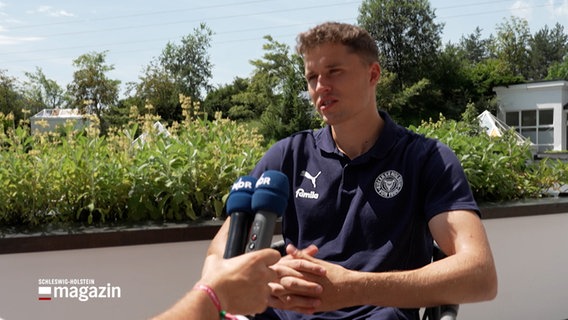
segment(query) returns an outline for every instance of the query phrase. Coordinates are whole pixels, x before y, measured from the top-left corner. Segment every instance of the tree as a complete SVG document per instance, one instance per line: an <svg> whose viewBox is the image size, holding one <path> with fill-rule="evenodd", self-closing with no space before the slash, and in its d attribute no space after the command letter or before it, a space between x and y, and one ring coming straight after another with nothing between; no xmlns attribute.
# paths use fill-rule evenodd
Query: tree
<svg viewBox="0 0 568 320"><path fill-rule="evenodd" d="M546 79L549 80L564 80L568 81L568 55L566 55L563 61L552 64L548 71L548 75Z"/></svg>
<svg viewBox="0 0 568 320"><path fill-rule="evenodd" d="M524 82L524 78L511 70L511 65L506 61L494 58L490 58L472 66L466 71L469 73L468 78L472 81L477 94L481 97L489 97L494 95L492 90L496 86L514 84Z"/></svg>
<svg viewBox="0 0 568 320"><path fill-rule="evenodd" d="M32 114L38 112L45 108L52 109L65 107L64 106L69 102L64 89L60 86L54 80L48 79L41 68L37 67L35 73L26 72L25 74L29 81L24 82L24 93L28 101L28 104L32 110Z"/></svg>
<svg viewBox="0 0 568 320"><path fill-rule="evenodd" d="M238 100L237 96L247 91L251 80L242 78L236 77L231 84L225 85L210 91L203 103L203 109L209 116L213 116L216 112L220 112L231 119L236 120L244 120L259 117L253 112L254 106L247 104L246 99Z"/></svg>
<svg viewBox="0 0 568 320"><path fill-rule="evenodd" d="M384 69L381 74L381 79L378 84L376 89L377 103L378 108L387 111L391 117L401 125L415 124L420 123L422 115L418 106L412 102L419 99L429 89L431 84L429 80L424 79L404 88L403 90L399 90L398 85L397 75Z"/></svg>
<svg viewBox="0 0 568 320"><path fill-rule="evenodd" d="M478 63L488 58L489 58L489 46L492 40L491 39L481 39L481 30L478 26L473 33L469 35L461 37L459 44L459 46L463 51L467 60L472 63Z"/></svg>
<svg viewBox="0 0 568 320"><path fill-rule="evenodd" d="M145 67L144 74L139 77L140 83L132 84L130 90L134 90L135 102L141 114L144 114L145 110L144 106L148 104L153 106L154 113L169 123L182 120L181 107L179 100L179 95L180 91L173 77L158 60L152 60L149 65Z"/></svg>
<svg viewBox="0 0 568 320"><path fill-rule="evenodd" d="M16 78L8 76L5 70L0 69L0 112L6 115L12 113L14 116L15 123L19 123L19 120L23 119L24 115L22 111L25 105L22 93L18 87L18 83Z"/></svg>
<svg viewBox="0 0 568 320"><path fill-rule="evenodd" d="M525 19L514 17L509 20L506 20L501 24L497 26L497 35L491 47L492 55L496 58L508 64L510 69L514 75L519 75L528 80L529 60L529 54L528 50L529 46L529 41L531 37L530 31L528 23Z"/></svg>
<svg viewBox="0 0 568 320"><path fill-rule="evenodd" d="M436 16L427 0L364 0L360 8L358 23L371 34L376 41L379 49L383 76L378 86L377 93L378 106L388 111L391 116L403 125L419 125L422 119L435 118L442 114L458 118L463 108L463 90L458 86L464 82L461 57L454 57L441 51L441 33L444 25L433 22Z"/></svg>
<svg viewBox="0 0 568 320"><path fill-rule="evenodd" d="M254 108L253 112L261 115L261 132L267 140L279 139L298 131L319 126L319 122L315 116L306 91L303 62L300 56L291 53L288 45L275 41L271 36L265 36L267 43L263 45L264 54L262 59L250 61L255 68L248 90L235 96L234 101Z"/></svg>
<svg viewBox="0 0 568 320"><path fill-rule="evenodd" d="M286 55L288 58L281 71L281 76L283 80L281 91L275 104L271 104L266 111L262 114L260 131L267 140L279 140L296 132L321 126L321 122L310 102L309 94L306 90L306 82L304 76L303 60L296 53L290 56Z"/></svg>
<svg viewBox="0 0 568 320"><path fill-rule="evenodd" d="M262 114L272 105L275 105L282 88L284 79L282 71L288 58L289 51L289 47L274 40L269 36L265 36L267 43L263 44L263 49L265 53L261 59L249 60L254 67L251 78L246 90L236 94L232 97L233 105L229 114L253 115L255 119L259 119Z"/></svg>
<svg viewBox="0 0 568 320"><path fill-rule="evenodd" d="M546 25L529 39L529 71L527 75L527 79L534 80L546 79L549 67L555 63L562 62L564 56L568 55L568 35L564 33L564 27L557 22L555 26L551 31Z"/></svg>
<svg viewBox="0 0 568 320"><path fill-rule="evenodd" d="M171 75L180 93L191 98L194 101L202 101L202 95L211 89L209 82L212 77L212 64L207 51L211 45L211 37L213 33L203 22L198 28L194 29L194 33L183 37L180 45L169 42L164 49L160 58L160 61L163 66Z"/></svg>
<svg viewBox="0 0 568 320"><path fill-rule="evenodd" d="M403 89L404 85L410 85L428 76L428 68L436 58L438 49L441 45L441 32L444 25L435 23L435 13L430 7L428 0L364 0L361 5L358 20L359 25L366 29L376 40L382 57L381 62L383 68L389 70L397 75L399 90Z"/></svg>
<svg viewBox="0 0 568 320"><path fill-rule="evenodd" d="M101 126L101 132L105 133L106 125L102 116L105 110L117 103L119 90L120 81L109 79L106 74L114 69L114 66L106 64L106 51L101 53L94 52L82 55L73 62L74 67L78 69L73 73L73 80L68 86L68 91L72 98L72 103L80 109L83 113L93 114L99 119Z"/></svg>
<svg viewBox="0 0 568 320"><path fill-rule="evenodd" d="M468 76L467 67L471 65L467 52L457 45L447 44L444 48L438 55L436 61L432 64L429 78L432 83L432 88L423 95L426 97L431 96L431 105L424 110L428 118L436 118L441 112L446 118L459 120L468 103L480 99L475 93L474 85L472 81ZM438 94L433 95L436 91Z"/></svg>

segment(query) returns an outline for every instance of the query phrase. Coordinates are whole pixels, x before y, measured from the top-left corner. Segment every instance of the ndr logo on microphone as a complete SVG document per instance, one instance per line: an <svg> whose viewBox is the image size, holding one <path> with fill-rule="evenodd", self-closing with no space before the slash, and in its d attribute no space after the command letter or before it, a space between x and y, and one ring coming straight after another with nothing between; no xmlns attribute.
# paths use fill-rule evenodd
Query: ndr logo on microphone
<svg viewBox="0 0 568 320"><path fill-rule="evenodd" d="M233 184L231 188L233 191L237 191L241 189L253 189L252 181L243 180L242 176L241 178Z"/></svg>
<svg viewBox="0 0 568 320"><path fill-rule="evenodd" d="M271 178L267 176L262 175L258 180L256 184L256 188L258 188L260 186L266 185L270 185Z"/></svg>

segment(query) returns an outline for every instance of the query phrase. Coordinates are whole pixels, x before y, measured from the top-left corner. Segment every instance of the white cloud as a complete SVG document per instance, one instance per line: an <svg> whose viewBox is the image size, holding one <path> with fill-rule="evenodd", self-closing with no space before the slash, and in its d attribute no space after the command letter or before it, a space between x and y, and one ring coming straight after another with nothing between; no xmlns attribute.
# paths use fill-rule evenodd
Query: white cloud
<svg viewBox="0 0 568 320"><path fill-rule="evenodd" d="M47 15L53 17L71 17L75 16L74 14L69 12L65 10L57 10L50 6L42 5L44 6L40 6L33 10L28 11L27 13L31 14L35 14L35 13Z"/></svg>
<svg viewBox="0 0 568 320"><path fill-rule="evenodd" d="M0 1L0 17L4 17L8 15L2 10L7 6L5 2Z"/></svg>
<svg viewBox="0 0 568 320"><path fill-rule="evenodd" d="M529 1L519 0L517 0L509 9L511 13L511 15L524 19L528 21L532 18L533 12L533 7Z"/></svg>
<svg viewBox="0 0 568 320"><path fill-rule="evenodd" d="M0 45L15 45L27 42L39 41L43 39L44 38L38 37L31 37L33 36L27 37L17 37L5 36L0 34Z"/></svg>
<svg viewBox="0 0 568 320"><path fill-rule="evenodd" d="M554 17L564 17L568 18L568 0L564 0L556 6L557 1L551 0L549 0L547 6Z"/></svg>

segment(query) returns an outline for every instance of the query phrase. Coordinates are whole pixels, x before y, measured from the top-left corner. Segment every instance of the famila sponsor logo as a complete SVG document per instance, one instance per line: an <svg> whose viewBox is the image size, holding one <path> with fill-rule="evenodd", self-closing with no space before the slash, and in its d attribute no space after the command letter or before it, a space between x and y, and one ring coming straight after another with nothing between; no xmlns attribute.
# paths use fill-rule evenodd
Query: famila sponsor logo
<svg viewBox="0 0 568 320"><path fill-rule="evenodd" d="M307 192L302 188L300 188L296 190L296 198L313 199L317 199L319 198L319 194L314 191Z"/></svg>

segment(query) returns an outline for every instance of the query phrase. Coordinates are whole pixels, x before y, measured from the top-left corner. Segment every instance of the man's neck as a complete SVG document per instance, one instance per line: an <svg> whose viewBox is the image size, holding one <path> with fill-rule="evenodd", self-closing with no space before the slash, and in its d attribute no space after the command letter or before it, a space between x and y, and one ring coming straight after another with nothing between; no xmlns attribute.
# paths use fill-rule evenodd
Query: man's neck
<svg viewBox="0 0 568 320"><path fill-rule="evenodd" d="M384 125L384 121L377 112L371 117L362 118L361 121L352 121L348 123L340 124L331 126L333 138L339 150L351 159L355 159L370 150L379 137Z"/></svg>

